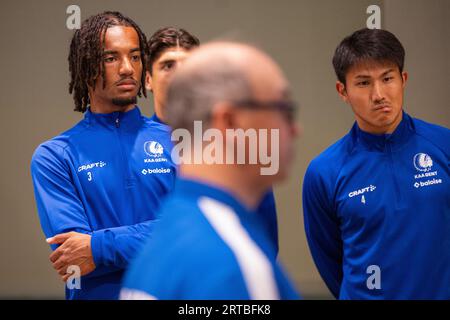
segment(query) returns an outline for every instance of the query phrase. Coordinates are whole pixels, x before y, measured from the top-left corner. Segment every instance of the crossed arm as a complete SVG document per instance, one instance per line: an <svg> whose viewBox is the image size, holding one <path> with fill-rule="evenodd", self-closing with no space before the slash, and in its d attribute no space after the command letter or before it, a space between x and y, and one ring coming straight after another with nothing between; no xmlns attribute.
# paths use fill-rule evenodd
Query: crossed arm
<svg viewBox="0 0 450 320"><path fill-rule="evenodd" d="M62 280L66 281L70 274L66 274L67 268L72 265L79 266L81 275L94 276L125 268L146 239L151 234L155 220L150 220L134 225L96 230L92 228L82 202L71 177L67 162L64 157L64 149L56 145L44 146L38 148L33 157L31 164L31 171L38 211L42 228L53 251L50 256L50 261Z"/></svg>

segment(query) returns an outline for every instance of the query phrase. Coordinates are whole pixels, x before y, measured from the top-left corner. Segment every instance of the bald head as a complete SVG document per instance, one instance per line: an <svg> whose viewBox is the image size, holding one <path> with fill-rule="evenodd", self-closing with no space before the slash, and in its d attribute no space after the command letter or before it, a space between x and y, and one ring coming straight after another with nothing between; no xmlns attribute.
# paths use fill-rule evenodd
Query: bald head
<svg viewBox="0 0 450 320"><path fill-rule="evenodd" d="M255 94L260 89L265 92L266 86L280 85L280 89L287 89L287 83L281 70L272 58L257 48L245 44L228 42L214 42L201 47L194 52L186 65L185 72L209 72L213 70L216 65L219 68L233 67L237 72L241 72L247 79Z"/></svg>
<svg viewBox="0 0 450 320"><path fill-rule="evenodd" d="M202 46L195 50L175 72L168 88L166 111L166 119L173 130L172 137L173 141L183 142L176 145L172 157L176 159L181 159L180 174L213 181L221 185L225 184L230 190L240 190L238 194L265 192L272 183L286 177L293 153L293 141L296 135L296 128L292 121L294 106L288 95L288 83L277 64L267 55L261 51L248 45L223 42L218 42Z"/></svg>
<svg viewBox="0 0 450 320"><path fill-rule="evenodd" d="M262 101L278 100L288 95L288 84L282 72L276 63L267 55L254 47L244 44L228 42L214 42L202 46L194 50L188 59L175 73L168 91L167 119L172 128L185 128L189 130L195 120L207 122L211 111L215 104L222 102L242 101L255 99Z"/></svg>

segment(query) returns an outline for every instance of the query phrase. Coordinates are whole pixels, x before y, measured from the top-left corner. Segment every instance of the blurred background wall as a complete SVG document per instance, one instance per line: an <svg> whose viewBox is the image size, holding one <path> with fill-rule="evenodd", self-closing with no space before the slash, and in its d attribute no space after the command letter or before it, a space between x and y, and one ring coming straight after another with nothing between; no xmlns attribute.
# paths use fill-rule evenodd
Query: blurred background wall
<svg viewBox="0 0 450 320"><path fill-rule="evenodd" d="M296 162L288 181L275 189L279 213L280 259L305 298L331 298L312 261L304 234L301 199L303 175L309 162L326 147L348 132L354 120L350 108L339 100L334 88L335 77L330 61L335 48L343 37L358 29L366 26L367 7L372 4L380 5L382 27L396 34L406 49L406 69L409 73L405 107L408 112L427 121L450 127L449 91L450 63L450 1L442 0L345 0L341 1L329 0L204 0L50 1L1 0L0 36L1 46L0 106L1 110L0 127L1 154L0 161L0 298L63 298L64 285L57 277L48 260L49 252L37 216L29 168L30 158L38 144L73 126L83 115L74 112L72 99L68 92L68 48L73 31L66 28L66 7L76 3L81 9L82 20L93 14L106 10L118 10L133 18L149 36L160 27L172 25L184 28L198 36L202 42L215 39L230 39L250 42L264 49L278 61L291 83L294 95L302 107L299 119L304 128L304 136L298 141ZM141 99L138 103L148 117L154 110L150 99Z"/></svg>

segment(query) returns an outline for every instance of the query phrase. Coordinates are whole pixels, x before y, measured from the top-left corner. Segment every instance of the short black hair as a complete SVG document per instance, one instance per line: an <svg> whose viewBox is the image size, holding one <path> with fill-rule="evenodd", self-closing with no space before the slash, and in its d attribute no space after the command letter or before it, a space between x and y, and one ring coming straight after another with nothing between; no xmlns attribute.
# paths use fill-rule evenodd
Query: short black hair
<svg viewBox="0 0 450 320"><path fill-rule="evenodd" d="M351 67L363 61L391 62L398 66L400 73L403 71L405 54L404 48L394 34L386 30L365 28L359 30L344 38L335 51L332 61L336 75L339 81L346 85L346 74Z"/></svg>
<svg viewBox="0 0 450 320"><path fill-rule="evenodd" d="M147 69L152 75L152 66L155 61L159 58L163 51L169 48L176 47L180 47L187 50L197 47L200 45L199 39L185 30L181 28L171 27L163 27L156 31L150 38L148 42L149 53L148 58L147 65Z"/></svg>
<svg viewBox="0 0 450 320"><path fill-rule="evenodd" d="M85 112L89 103L88 86L93 87L97 78L102 77L103 81L103 86L105 86L105 75L103 61L103 51L106 31L109 27L116 26L126 26L133 27L138 34L142 65L141 86L137 96L141 97L141 92L146 98L145 85L145 75L147 55L148 53L147 40L145 35L134 21L118 12L112 11L107 11L90 17L83 22L80 29L76 30L71 41L70 50L68 59L71 79L69 85L69 93L73 95L75 106L74 111Z"/></svg>

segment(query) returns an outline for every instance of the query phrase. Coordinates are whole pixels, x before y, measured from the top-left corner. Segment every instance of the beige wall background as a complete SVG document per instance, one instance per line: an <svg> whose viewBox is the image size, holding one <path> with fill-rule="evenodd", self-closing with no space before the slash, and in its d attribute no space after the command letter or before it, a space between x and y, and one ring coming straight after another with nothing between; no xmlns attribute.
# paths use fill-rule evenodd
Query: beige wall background
<svg viewBox="0 0 450 320"><path fill-rule="evenodd" d="M386 0L382 1L350 0L341 1L327 0L277 0L199 0L183 1L179 0L79 1L16 1L1 1L0 38L1 43L0 110L1 150L0 167L0 298L63 298L63 283L59 281L48 260L49 252L37 216L29 170L30 158L37 145L74 125L83 115L73 112L72 98L68 93L68 73L67 54L72 31L66 28L66 7L72 3L80 6L82 19L107 9L121 11L137 21L148 36L161 26L173 25L185 28L198 36L203 42L219 38L225 38L251 42L264 49L280 63L292 85L295 98L301 103L302 108L299 120L304 128L304 135L297 145L297 159L288 182L276 188L279 217L280 251L279 257L305 298L331 298L329 293L317 272L311 258L304 234L301 200L303 174L312 158L347 132L353 123L353 116L349 107L340 101L334 89L335 78L330 61L335 48L341 39L355 30L365 26L367 17L366 8L373 3L382 7L382 27L395 33L406 47L406 67L410 74L406 95L406 110L417 117L449 127L450 123L449 99L450 53L450 2L445 0ZM138 102L146 115L152 115L152 105L149 99Z"/></svg>

